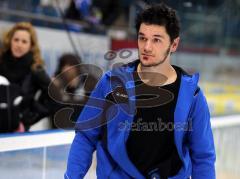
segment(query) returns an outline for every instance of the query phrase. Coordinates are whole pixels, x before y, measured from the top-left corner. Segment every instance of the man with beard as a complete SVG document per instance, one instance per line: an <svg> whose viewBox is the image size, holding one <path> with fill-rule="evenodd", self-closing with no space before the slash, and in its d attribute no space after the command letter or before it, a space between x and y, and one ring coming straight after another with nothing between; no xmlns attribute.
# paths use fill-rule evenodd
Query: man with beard
<svg viewBox="0 0 240 179"><path fill-rule="evenodd" d="M125 179L136 178L140 179L145 178L158 178L165 179L169 178L180 179L215 179L215 152L208 107L203 93L197 84L199 78L198 74L190 75L185 72L179 67L171 65L171 53L176 51L180 40L179 33L180 29L179 25L179 21L175 11L164 4L156 4L148 7L136 17L136 28L138 35L138 45L139 59L131 63L115 69L106 73L99 82L87 104L79 117L76 127L76 135L72 144L69 156L67 170L65 174L65 178L75 179L84 177L91 163L92 155L93 150L97 150L97 178L102 178Z"/></svg>

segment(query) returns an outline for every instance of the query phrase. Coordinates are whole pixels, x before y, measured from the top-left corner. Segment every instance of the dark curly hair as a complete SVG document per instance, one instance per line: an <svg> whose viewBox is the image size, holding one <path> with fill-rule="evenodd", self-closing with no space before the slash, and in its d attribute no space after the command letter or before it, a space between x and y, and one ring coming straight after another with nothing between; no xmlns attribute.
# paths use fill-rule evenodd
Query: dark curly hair
<svg viewBox="0 0 240 179"><path fill-rule="evenodd" d="M158 25L163 26L165 27L167 32L170 37L171 42L173 42L173 40L179 36L180 26L179 19L177 15L175 10L169 7L163 3L159 3L161 4L154 4L150 5L145 9L137 15L135 27L138 33L139 30L142 23L144 23L152 25Z"/></svg>

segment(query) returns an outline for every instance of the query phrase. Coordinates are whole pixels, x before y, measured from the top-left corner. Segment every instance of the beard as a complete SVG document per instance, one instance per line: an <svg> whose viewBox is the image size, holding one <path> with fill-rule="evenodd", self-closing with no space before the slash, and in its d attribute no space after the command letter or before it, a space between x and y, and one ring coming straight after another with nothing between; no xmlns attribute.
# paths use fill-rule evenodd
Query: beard
<svg viewBox="0 0 240 179"><path fill-rule="evenodd" d="M154 63L148 64L141 63L143 62L140 60L141 66L146 67L152 67L157 66L165 62L170 52L171 43L166 51L165 51L163 59Z"/></svg>

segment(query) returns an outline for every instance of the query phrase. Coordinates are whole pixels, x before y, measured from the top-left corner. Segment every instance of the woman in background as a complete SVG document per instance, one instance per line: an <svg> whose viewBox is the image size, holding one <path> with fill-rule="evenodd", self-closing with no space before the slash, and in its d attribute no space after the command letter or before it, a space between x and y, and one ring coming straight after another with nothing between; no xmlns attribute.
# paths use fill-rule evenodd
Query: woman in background
<svg viewBox="0 0 240 179"><path fill-rule="evenodd" d="M14 119L15 125L8 129L7 132L15 131L19 129L21 131L28 130L30 126L37 122L44 117L48 116L51 112L50 99L47 92L50 81L49 77L46 73L43 65L44 63L40 53L40 49L38 44L37 37L34 27L30 23L26 22L21 22L16 24L7 32L3 38L3 45L0 54L0 75L6 77L11 85L16 85L20 88L19 93L23 97L20 106L20 112L15 116L18 116L18 119ZM20 126L23 124L24 128ZM12 119L7 119L10 120L14 121Z"/></svg>
<svg viewBox="0 0 240 179"><path fill-rule="evenodd" d="M54 84L60 92L58 97L55 95L57 102L58 100L59 107L63 110L59 110L59 113L55 117L53 121L53 128L62 128L66 129L73 128L78 117L83 107L87 100L87 98L97 83L97 79L87 69L87 65L81 64L81 58L76 55L70 53L66 53L59 58L59 62L57 67L53 81Z"/></svg>
<svg viewBox="0 0 240 179"><path fill-rule="evenodd" d="M66 102L70 102L75 100L79 100L77 96L71 95L69 94L74 94L79 87L80 83L80 76L79 78L80 73L80 69L81 59L77 56L73 54L69 53L65 53L67 54L63 54L59 59L59 61L55 74L54 81L55 85L59 88L61 96L61 101Z"/></svg>

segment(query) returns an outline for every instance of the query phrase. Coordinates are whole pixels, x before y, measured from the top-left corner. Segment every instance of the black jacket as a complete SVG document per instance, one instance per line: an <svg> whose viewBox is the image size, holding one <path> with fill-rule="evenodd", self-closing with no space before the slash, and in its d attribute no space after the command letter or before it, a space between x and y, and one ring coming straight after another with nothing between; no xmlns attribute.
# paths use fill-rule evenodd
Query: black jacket
<svg viewBox="0 0 240 179"><path fill-rule="evenodd" d="M8 52L3 53L0 59L0 75L4 76L9 80L10 84L18 85L20 88L20 94L23 98L20 107L20 111L18 115L19 119L24 123L26 130L32 125L37 122L42 118L51 115L54 111L54 106L53 102L48 95L48 87L51 81L45 70L40 66L33 70L31 66L33 62L33 55L31 52L18 59L17 59L12 56L10 51L6 51ZM6 120L8 119L3 119Z"/></svg>

